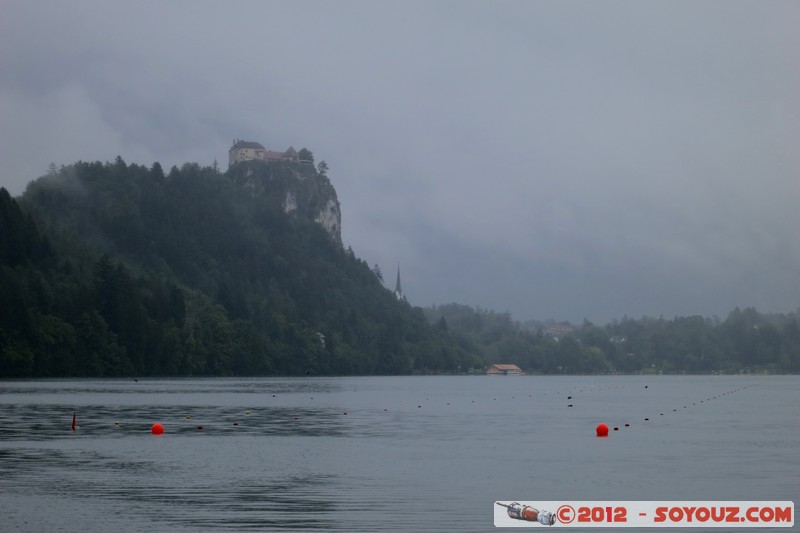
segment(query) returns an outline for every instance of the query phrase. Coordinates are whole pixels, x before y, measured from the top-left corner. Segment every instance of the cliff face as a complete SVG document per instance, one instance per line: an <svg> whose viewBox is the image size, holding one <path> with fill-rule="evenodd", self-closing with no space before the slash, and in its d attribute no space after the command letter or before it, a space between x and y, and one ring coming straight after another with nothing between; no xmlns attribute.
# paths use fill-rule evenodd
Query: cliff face
<svg viewBox="0 0 800 533"><path fill-rule="evenodd" d="M341 211L336 192L326 175L321 174L310 164L282 162L243 161L230 168L227 174L245 193L254 198L259 198L291 215L315 221L323 227L337 243L341 244Z"/></svg>

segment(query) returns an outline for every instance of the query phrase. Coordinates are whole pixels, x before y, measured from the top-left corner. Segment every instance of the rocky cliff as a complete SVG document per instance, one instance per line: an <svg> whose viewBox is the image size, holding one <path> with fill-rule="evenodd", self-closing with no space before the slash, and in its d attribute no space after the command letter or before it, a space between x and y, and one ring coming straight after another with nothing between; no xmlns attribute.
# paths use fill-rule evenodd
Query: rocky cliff
<svg viewBox="0 0 800 533"><path fill-rule="evenodd" d="M312 164L307 164L283 161L277 162L245 161L236 164L228 170L227 175L247 194L255 198L259 198L293 216L307 218L320 224L337 243L341 244L341 211L336 192L327 176L317 171Z"/></svg>

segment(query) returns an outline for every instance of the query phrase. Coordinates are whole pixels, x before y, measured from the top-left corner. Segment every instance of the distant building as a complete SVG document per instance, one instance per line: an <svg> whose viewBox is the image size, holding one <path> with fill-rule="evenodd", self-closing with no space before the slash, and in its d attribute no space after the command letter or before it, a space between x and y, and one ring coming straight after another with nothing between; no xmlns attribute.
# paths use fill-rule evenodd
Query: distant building
<svg viewBox="0 0 800 533"><path fill-rule="evenodd" d="M574 333L575 328L571 325L567 323L556 323L546 325L544 329L544 335L551 337L556 340L558 340L566 336Z"/></svg>
<svg viewBox="0 0 800 533"><path fill-rule="evenodd" d="M396 286L394 294L397 299L401 301L408 301L403 293L401 285L400 274L399 264L398 262L397 275Z"/></svg>
<svg viewBox="0 0 800 533"><path fill-rule="evenodd" d="M282 161L299 162L299 154L293 147L289 147L285 152L278 152L266 150L260 143L235 139L232 146L229 151L229 168L238 162L251 160L274 161Z"/></svg>
<svg viewBox="0 0 800 533"><path fill-rule="evenodd" d="M517 366L513 364L493 364L487 369L486 374L489 375L524 375L524 371Z"/></svg>

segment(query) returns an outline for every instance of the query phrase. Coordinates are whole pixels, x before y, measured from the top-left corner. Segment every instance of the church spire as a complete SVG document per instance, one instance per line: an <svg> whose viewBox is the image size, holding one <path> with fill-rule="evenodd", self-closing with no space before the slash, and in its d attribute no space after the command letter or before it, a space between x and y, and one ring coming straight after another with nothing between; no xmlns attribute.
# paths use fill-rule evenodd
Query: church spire
<svg viewBox="0 0 800 533"><path fill-rule="evenodd" d="M395 292L401 294L402 294L401 282L400 273L399 263L398 261L397 276L396 287Z"/></svg>
<svg viewBox="0 0 800 533"><path fill-rule="evenodd" d="M404 300L405 302L406 298L402 291L401 285L400 274L399 262L398 260L397 276L396 287L394 293L395 297L399 300Z"/></svg>

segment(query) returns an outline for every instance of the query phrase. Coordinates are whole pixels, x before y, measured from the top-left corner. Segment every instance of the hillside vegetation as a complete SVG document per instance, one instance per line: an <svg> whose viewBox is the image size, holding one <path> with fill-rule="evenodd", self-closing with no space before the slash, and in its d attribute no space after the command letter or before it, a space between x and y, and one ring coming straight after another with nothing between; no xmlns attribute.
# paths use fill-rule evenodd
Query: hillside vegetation
<svg viewBox="0 0 800 533"><path fill-rule="evenodd" d="M166 174L157 162L149 168L116 159L113 163L78 162L33 181L18 200L0 188L0 377L32 376L335 375L479 372L490 363L515 363L528 372L553 373L800 371L800 319L797 314L760 314L754 309L734 309L725 320L698 317L622 319L601 327L590 323L554 330L544 323L520 324L509 315L452 303L423 310L399 300L382 285L379 272L341 245L339 202L323 167L285 162L243 162L222 175L216 168L187 164Z"/></svg>
<svg viewBox="0 0 800 533"><path fill-rule="evenodd" d="M368 267L324 228L306 216L336 195L326 178L308 165L300 179L283 164L253 163L235 170L247 173L226 175L190 163L165 175L160 166L128 165L119 157L114 163L75 163L32 182L18 203L3 190L0 208L4 225L0 277L4 295L0 303L0 376L235 375L398 374L421 372L454 372L482 366L482 360L427 323L423 312L395 299ZM283 200L290 189L298 207L287 215Z"/></svg>
<svg viewBox="0 0 800 533"><path fill-rule="evenodd" d="M477 309L458 304L448 304L425 310L429 320L441 329L448 329L451 335L462 340L463 345L479 349L486 361L513 363L528 371L547 373L679 373L800 372L800 317L797 312L786 314L762 314L751 308L735 309L723 320L698 316L686 316L616 320L604 326L599 326L587 321L580 326L568 327L568 332L551 333L547 323L521 324L512 320L509 314Z"/></svg>

